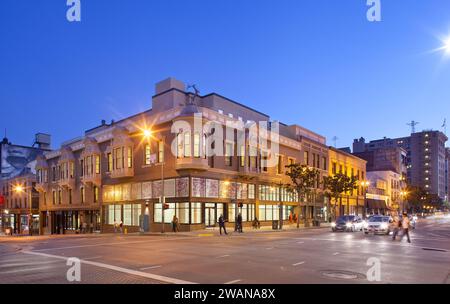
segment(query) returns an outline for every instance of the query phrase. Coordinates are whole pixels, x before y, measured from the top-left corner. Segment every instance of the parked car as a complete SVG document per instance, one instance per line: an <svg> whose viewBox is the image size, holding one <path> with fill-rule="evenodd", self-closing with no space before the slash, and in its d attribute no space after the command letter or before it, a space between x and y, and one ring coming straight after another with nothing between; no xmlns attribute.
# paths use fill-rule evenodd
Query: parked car
<svg viewBox="0 0 450 304"><path fill-rule="evenodd" d="M345 232L349 231L353 232L356 231L362 231L364 223L362 219L358 216L352 215L348 215L346 216L342 216L338 217L336 221L331 224L331 227L333 232L340 231L345 231Z"/></svg>
<svg viewBox="0 0 450 304"><path fill-rule="evenodd" d="M376 234L384 234L388 235L392 230L393 227L391 226L392 222L392 220L389 216L385 216L377 215L378 216L373 216L369 218L367 222L365 224L363 229L365 234L373 233Z"/></svg>

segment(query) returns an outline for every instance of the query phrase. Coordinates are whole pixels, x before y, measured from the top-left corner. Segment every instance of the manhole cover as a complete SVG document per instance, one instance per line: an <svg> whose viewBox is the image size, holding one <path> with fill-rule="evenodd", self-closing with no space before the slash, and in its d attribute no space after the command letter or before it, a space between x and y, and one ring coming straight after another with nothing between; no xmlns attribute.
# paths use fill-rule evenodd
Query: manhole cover
<svg viewBox="0 0 450 304"><path fill-rule="evenodd" d="M329 278L338 279L348 280L352 280L363 279L364 277L364 275L358 273L347 271L334 270L331 270L327 271L323 271L321 272L322 276Z"/></svg>

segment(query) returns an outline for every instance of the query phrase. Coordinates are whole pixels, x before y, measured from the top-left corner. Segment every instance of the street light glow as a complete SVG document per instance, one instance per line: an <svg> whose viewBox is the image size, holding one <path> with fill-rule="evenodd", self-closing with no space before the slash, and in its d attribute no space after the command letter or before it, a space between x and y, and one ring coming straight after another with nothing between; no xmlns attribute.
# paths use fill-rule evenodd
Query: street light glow
<svg viewBox="0 0 450 304"><path fill-rule="evenodd" d="M152 134L152 131L148 129L144 129L143 132L143 136L146 138L150 138Z"/></svg>
<svg viewBox="0 0 450 304"><path fill-rule="evenodd" d="M21 185L16 185L14 188L14 190L16 193L20 193L23 192L23 186Z"/></svg>
<svg viewBox="0 0 450 304"><path fill-rule="evenodd" d="M450 37L449 37L444 41L444 45L443 48L447 56L448 54L450 57Z"/></svg>

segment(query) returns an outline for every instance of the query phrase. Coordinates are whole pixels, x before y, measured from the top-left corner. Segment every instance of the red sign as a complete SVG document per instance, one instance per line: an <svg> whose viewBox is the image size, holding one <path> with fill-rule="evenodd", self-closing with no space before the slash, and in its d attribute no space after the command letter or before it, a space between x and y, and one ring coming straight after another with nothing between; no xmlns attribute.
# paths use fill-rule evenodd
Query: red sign
<svg viewBox="0 0 450 304"><path fill-rule="evenodd" d="M4 204L5 202L5 200L4 196L0 195L0 206Z"/></svg>

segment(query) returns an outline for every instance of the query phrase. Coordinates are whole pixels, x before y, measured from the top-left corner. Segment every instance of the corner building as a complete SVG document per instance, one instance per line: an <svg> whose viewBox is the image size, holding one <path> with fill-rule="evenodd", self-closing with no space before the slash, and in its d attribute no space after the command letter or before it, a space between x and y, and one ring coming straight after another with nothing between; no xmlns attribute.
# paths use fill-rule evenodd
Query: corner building
<svg viewBox="0 0 450 304"><path fill-rule="evenodd" d="M45 154L37 163L37 188L40 194L41 231L52 234L77 232L81 229L86 232L113 232L113 223L122 221L127 232L152 231L170 230L173 216L178 216L181 231L187 231L216 226L221 213L232 226L237 213L241 213L245 226L250 226L255 217L268 226L273 220L288 219L290 214L296 214L304 221L327 218L323 195L319 195L314 204L299 203L296 195L285 190L281 185L291 183L284 166L294 163L303 163L320 170L322 177L328 175L328 150L325 137L297 125L287 125L272 121L269 116L239 103L214 93L202 96L187 91L184 83L170 77L156 85L156 93L152 100L152 109L116 122L106 123L85 132L84 137L63 143L60 149ZM256 127L258 136L254 137L249 130L260 122L267 123L267 129ZM247 126L242 130L223 128L228 122ZM260 131L268 133L267 142L261 141ZM274 160L270 165L265 162L269 159ZM166 205L161 203L163 193ZM215 154L207 151L214 150Z"/></svg>

